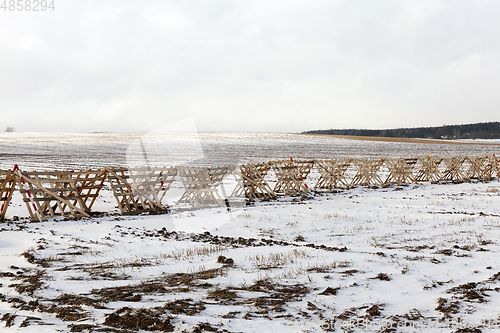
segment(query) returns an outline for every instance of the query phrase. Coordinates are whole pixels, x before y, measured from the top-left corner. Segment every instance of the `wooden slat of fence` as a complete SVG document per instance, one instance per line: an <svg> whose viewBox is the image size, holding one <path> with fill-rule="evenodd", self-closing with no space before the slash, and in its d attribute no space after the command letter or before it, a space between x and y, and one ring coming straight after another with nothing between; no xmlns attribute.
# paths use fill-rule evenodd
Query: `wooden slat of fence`
<svg viewBox="0 0 500 333"><path fill-rule="evenodd" d="M14 191L15 187L15 175L13 171L7 170L0 170L0 219L4 219Z"/></svg>
<svg viewBox="0 0 500 333"><path fill-rule="evenodd" d="M109 182L110 182L113 193L118 204L118 207L123 215L137 214L150 211L149 206L145 205L141 196L136 193L131 185L128 181L129 177L128 170L124 168L116 169L106 168L108 173L107 177Z"/></svg>
<svg viewBox="0 0 500 333"><path fill-rule="evenodd" d="M223 166L219 167L213 167L209 168L209 174L213 184L213 186L217 186L221 183L223 179L230 169L230 167L228 166Z"/></svg>
<svg viewBox="0 0 500 333"><path fill-rule="evenodd" d="M170 187L177 173L177 169L174 167L164 167L148 168L128 169L132 174L131 178L136 187L149 195L152 200L160 205L166 193Z"/></svg>

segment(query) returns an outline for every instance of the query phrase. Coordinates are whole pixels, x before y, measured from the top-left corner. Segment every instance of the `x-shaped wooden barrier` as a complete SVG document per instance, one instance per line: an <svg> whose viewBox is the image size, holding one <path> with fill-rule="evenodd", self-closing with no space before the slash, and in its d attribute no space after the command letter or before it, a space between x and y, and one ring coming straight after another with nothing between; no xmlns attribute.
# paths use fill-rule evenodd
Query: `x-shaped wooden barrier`
<svg viewBox="0 0 500 333"><path fill-rule="evenodd" d="M437 183L443 179L443 177L439 169L439 166L442 160L443 159L434 159L430 154L425 158L421 158L419 159L421 163L420 167L415 178L416 183L420 181L425 181L433 183Z"/></svg>
<svg viewBox="0 0 500 333"><path fill-rule="evenodd" d="M353 162L357 169L357 172L351 181L350 186L355 186L359 185L366 186L374 185L375 186L382 186L383 182L378 174L379 169L383 165L384 161L383 159L367 160L358 159L354 159Z"/></svg>
<svg viewBox="0 0 500 333"><path fill-rule="evenodd" d="M176 168L106 168L113 193L118 203L118 207L123 215L129 215L138 214L146 212L163 212L168 211L168 207L163 206L161 202L166 192L169 188L177 173Z"/></svg>
<svg viewBox="0 0 500 333"><path fill-rule="evenodd" d="M446 167L445 171L442 174L442 179L446 181L451 181L456 183L460 182L469 181L467 174L463 169L463 165L467 158L461 157L451 157L449 158L444 158L443 161L445 163Z"/></svg>
<svg viewBox="0 0 500 333"><path fill-rule="evenodd" d="M292 196L300 194L309 192L308 188L304 181L311 169L308 165L303 165L303 171L308 173L303 175L300 172L299 167L293 161L289 160L285 160L283 161L271 161L269 162L277 178L277 182L273 189L274 193L282 192L284 195L288 195ZM311 164L311 161L307 162Z"/></svg>
<svg viewBox="0 0 500 333"><path fill-rule="evenodd" d="M257 199L263 199L263 200L276 198L276 196L265 180L265 176L266 176L271 167L268 163L263 163L259 164L253 164L241 165L233 171L237 181L237 184L229 197L237 197L243 195L250 201Z"/></svg>
<svg viewBox="0 0 500 333"><path fill-rule="evenodd" d="M351 163L351 159L338 159L336 160L315 160L314 162L320 174L320 177L316 183L315 188L320 189L326 189L330 190L335 189L346 189L350 187L345 177L345 173Z"/></svg>
<svg viewBox="0 0 500 333"><path fill-rule="evenodd" d="M469 166L467 172L467 176L471 179L486 180L490 180L494 178L496 173L498 176L498 163L495 157L491 158L487 156L481 156L483 157L467 158Z"/></svg>
<svg viewBox="0 0 500 333"><path fill-rule="evenodd" d="M389 170L389 174L384 182L384 186L391 184L395 184L399 185L404 184L409 184L414 182L414 178L412 172L418 160L415 158L405 158L389 159L384 159L386 165Z"/></svg>
<svg viewBox="0 0 500 333"><path fill-rule="evenodd" d="M22 171L18 169L16 172L18 177L16 179L25 203L27 207L32 221L42 221L54 217L58 215L65 216L71 215L77 217L90 217L89 213L90 209L87 208L80 194L76 179L71 171Z"/></svg>
<svg viewBox="0 0 500 333"><path fill-rule="evenodd" d="M180 198L179 202L189 201L194 209L214 205L222 205L224 204L220 197L216 188L221 182L223 178L229 170L229 167L219 167L215 168L201 167L177 167L179 175L184 186L185 190L184 194Z"/></svg>

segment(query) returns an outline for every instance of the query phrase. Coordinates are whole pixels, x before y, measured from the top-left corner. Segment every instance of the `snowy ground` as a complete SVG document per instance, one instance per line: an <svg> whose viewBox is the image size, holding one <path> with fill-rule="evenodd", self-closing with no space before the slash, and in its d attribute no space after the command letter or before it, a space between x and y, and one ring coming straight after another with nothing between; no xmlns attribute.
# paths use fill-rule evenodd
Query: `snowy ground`
<svg viewBox="0 0 500 333"><path fill-rule="evenodd" d="M189 158L190 153L196 155L186 164L224 165L254 163L276 159L287 159L291 157L304 159L362 158L399 157L416 157L425 156L429 153L439 157L458 156L479 156L499 152L500 144L497 140L489 140L499 146L432 144L349 140L327 136L280 133L262 133L236 132L232 133L206 132L198 133L194 136L164 133L155 134L145 133L24 133L13 133L0 133L0 168L11 168L15 162L24 170L43 169L101 168L105 166L122 166L135 162L133 156L127 155L127 148L134 142L140 139L153 145L151 154L155 163L164 166L177 165L176 162ZM203 151L198 154L199 145Z"/></svg>
<svg viewBox="0 0 500 333"><path fill-rule="evenodd" d="M231 209L215 208L150 216L123 217L117 214L110 191L106 189L95 208L106 213L89 219L57 219L42 223L29 223L24 209L17 196L8 212L9 220L0 222L0 327L2 332L144 332L154 331L199 332L316 332L320 331L375 332L499 332L500 325L500 181L458 184L419 184L381 189L358 188L334 193L320 193L303 197L285 198ZM27 155L34 156L37 152L26 147L33 143L24 143ZM321 141L318 145L322 149L336 149ZM40 166L50 168L49 163L39 159ZM360 144L356 141L350 149L358 149ZM366 149L379 146L362 143ZM2 164L15 162L3 159ZM418 147L419 153L427 147Z"/></svg>

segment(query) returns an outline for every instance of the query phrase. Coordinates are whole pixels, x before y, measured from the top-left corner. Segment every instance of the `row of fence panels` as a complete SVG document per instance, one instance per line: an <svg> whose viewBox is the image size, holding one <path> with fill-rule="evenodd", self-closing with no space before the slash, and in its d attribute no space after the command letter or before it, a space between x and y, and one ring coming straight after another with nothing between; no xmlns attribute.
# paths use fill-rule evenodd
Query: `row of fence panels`
<svg viewBox="0 0 500 333"><path fill-rule="evenodd" d="M383 187L393 184L399 185L420 182L464 182L472 179L489 180L500 176L499 163L495 156L436 158L430 155L421 158L341 159L307 160L283 160L233 166L209 167L190 167L186 166L168 167L126 168L120 167L95 170L61 171L23 171L16 166L11 170L0 170L0 219L5 218L7 209L16 189L20 191L32 221L41 221L57 216L91 217L92 209L106 181L111 188L121 214L128 215L150 212L168 212L169 208L164 202L166 194L176 178L181 181L184 192L176 202L186 204L192 208L199 208L213 206L223 206L230 200L241 198L250 201L258 199L273 199L280 195L293 196L316 191L330 191L360 186ZM229 176L233 179L232 191L226 191L223 183ZM314 185L308 184L312 173L315 175Z"/></svg>

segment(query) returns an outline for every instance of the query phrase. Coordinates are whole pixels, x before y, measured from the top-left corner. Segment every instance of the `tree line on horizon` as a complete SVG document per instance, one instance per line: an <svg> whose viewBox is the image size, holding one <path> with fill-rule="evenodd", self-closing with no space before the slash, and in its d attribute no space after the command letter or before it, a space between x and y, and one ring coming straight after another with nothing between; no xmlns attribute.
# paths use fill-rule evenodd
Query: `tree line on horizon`
<svg viewBox="0 0 500 333"><path fill-rule="evenodd" d="M347 136L371 136L384 137L407 138L447 139L500 139L500 122L486 122L481 123L458 125L447 125L436 127L427 127L405 128L375 130L367 129L340 129L318 130L314 130L302 132L304 134L344 135Z"/></svg>

